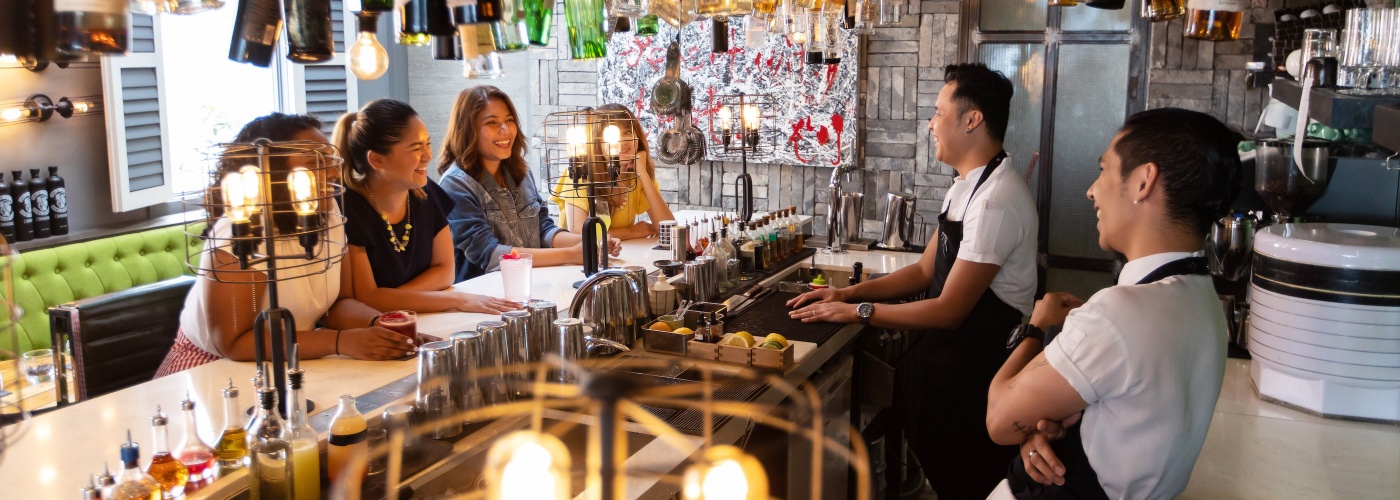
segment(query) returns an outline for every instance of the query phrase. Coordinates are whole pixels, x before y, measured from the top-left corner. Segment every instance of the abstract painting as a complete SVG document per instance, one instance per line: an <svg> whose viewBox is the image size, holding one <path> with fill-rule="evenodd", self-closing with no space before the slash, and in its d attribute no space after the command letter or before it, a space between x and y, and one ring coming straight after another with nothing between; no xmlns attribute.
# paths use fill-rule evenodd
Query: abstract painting
<svg viewBox="0 0 1400 500"><path fill-rule="evenodd" d="M711 53L711 22L693 22L681 28L681 79L692 86L693 123L708 137L706 159L734 161L739 157L718 147L720 136L715 118L719 106L715 96L738 94L768 94L775 103L772 109L765 109L760 152L748 156L750 162L829 166L852 163L858 92L857 37L841 29L845 49L840 64L806 64L803 48L788 42L785 37L770 33L764 48L756 50L745 47L742 19L730 21L731 43L728 52ZM654 115L649 109L652 88L665 71L666 47L677 38L678 30L663 22L656 37L639 37L629 33L613 34L608 44L608 55L600 62L598 83L600 103L623 103L639 117L654 149L661 132L673 126L675 117Z"/></svg>

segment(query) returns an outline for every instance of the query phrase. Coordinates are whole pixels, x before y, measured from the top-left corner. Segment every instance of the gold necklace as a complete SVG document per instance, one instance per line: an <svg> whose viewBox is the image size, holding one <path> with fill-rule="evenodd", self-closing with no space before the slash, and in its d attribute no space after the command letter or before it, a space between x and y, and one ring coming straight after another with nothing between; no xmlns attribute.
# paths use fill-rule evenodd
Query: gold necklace
<svg viewBox="0 0 1400 500"><path fill-rule="evenodd" d="M371 190L365 189L370 202L375 211L379 213L386 225L386 229L389 234L389 239L391 246L395 252L403 252L406 248L408 244L412 227L411 219L412 215L411 208L411 203L406 199L406 223L404 232L401 239L395 232L389 220L386 212L381 211L378 207Z"/></svg>

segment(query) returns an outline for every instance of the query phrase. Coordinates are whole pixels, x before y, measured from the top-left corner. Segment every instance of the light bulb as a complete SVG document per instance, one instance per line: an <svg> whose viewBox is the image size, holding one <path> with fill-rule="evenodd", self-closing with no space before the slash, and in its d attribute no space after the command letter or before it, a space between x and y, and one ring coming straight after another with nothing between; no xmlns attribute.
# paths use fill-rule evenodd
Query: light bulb
<svg viewBox="0 0 1400 500"><path fill-rule="evenodd" d="M620 145L621 135L619 127L613 124L609 124L604 128L603 135L603 139L606 145L610 156L618 156L620 152Z"/></svg>
<svg viewBox="0 0 1400 500"><path fill-rule="evenodd" d="M584 145L586 134L582 126L575 125L568 128L566 132L566 139L568 146L568 150L571 156L576 157L582 156L587 151Z"/></svg>
<svg viewBox="0 0 1400 500"><path fill-rule="evenodd" d="M744 105L742 112L743 114L743 119L745 128L751 131L755 131L759 128L760 120L760 113L758 108L753 105Z"/></svg>
<svg viewBox="0 0 1400 500"><path fill-rule="evenodd" d="M722 131L729 131L732 117L730 108L727 106L722 106L718 112L719 125Z"/></svg>
<svg viewBox="0 0 1400 500"><path fill-rule="evenodd" d="M682 479L682 495L685 500L760 500L768 498L768 481L762 466L753 456L745 454L737 447L725 445L713 447L705 451L701 462L695 463L686 470Z"/></svg>
<svg viewBox="0 0 1400 500"><path fill-rule="evenodd" d="M12 54L0 54L0 64L14 64L18 63L18 57Z"/></svg>
<svg viewBox="0 0 1400 500"><path fill-rule="evenodd" d="M360 31L356 41L349 50L350 64L352 73L361 80L373 80L382 76L387 72L389 61L388 53L379 42L374 32Z"/></svg>
<svg viewBox="0 0 1400 500"><path fill-rule="evenodd" d="M248 222L250 215L244 205L243 183L241 174L237 173L230 173L225 175L221 183L221 190L224 202L228 209L228 214L231 220L244 223Z"/></svg>
<svg viewBox="0 0 1400 500"><path fill-rule="evenodd" d="M504 437L493 446L488 453L486 475L489 486L487 499L498 500L525 498L547 500L562 500L568 498L570 491L569 453L560 440L553 436L532 431L519 431Z"/></svg>
<svg viewBox="0 0 1400 500"><path fill-rule="evenodd" d="M296 213L300 215L309 215L315 213L319 202L315 199L314 190L314 181L309 171L303 167L296 167L291 170L288 180Z"/></svg>
<svg viewBox="0 0 1400 500"><path fill-rule="evenodd" d="M74 112L79 113L84 113L88 112L91 108L91 103L83 101L75 101L72 103Z"/></svg>
<svg viewBox="0 0 1400 500"><path fill-rule="evenodd" d="M26 110L19 108L7 108L0 112L0 119L7 121L17 121L25 117L26 113Z"/></svg>
<svg viewBox="0 0 1400 500"><path fill-rule="evenodd" d="M260 193L261 187L260 170L257 166L251 165L246 165L240 169L240 173L241 192L243 200L242 206L250 216L259 212L261 202Z"/></svg>

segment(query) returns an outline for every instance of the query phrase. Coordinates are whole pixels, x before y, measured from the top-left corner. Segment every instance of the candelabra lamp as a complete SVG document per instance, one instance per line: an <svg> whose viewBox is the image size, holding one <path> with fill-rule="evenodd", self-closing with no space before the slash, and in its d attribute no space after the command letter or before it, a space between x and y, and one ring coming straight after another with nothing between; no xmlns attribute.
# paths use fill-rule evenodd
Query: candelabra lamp
<svg viewBox="0 0 1400 500"><path fill-rule="evenodd" d="M253 321L257 379L277 390L279 401L286 401L286 372L298 367L296 321L291 311L280 306L279 282L330 272L346 253L343 239L327 237L333 229L341 229L346 221L335 202L342 189L332 181L343 163L334 148L322 143L299 141L277 142L259 138L251 143L220 144L207 151L206 169L212 181L202 197L186 198L186 213L205 212L203 217L187 219L184 227L188 236L202 236L205 243L197 255L191 255L186 264L201 278L231 284L254 285L255 309L258 287L266 285L265 306Z"/></svg>
<svg viewBox="0 0 1400 500"><path fill-rule="evenodd" d="M778 133L771 127L775 120L774 111L777 101L769 94L748 94L741 92L732 95L719 95L714 98L714 117L711 121L712 129L721 148L716 152L718 157L736 157L740 160L742 171L735 181L736 210L741 221L748 222L753 218L753 191L752 178L747 169L749 156L772 156Z"/></svg>
<svg viewBox="0 0 1400 500"><path fill-rule="evenodd" d="M543 131L542 154L547 170L561 172L558 176L547 179L551 186L557 186L560 198L586 200L588 216L583 223L583 262L585 279L608 267L608 225L611 221L611 211L600 214L597 206L599 201L627 195L638 187L637 164L639 138L633 132L633 122L625 111L584 109L584 110L557 112L546 116ZM576 289L582 284L581 280L573 284Z"/></svg>
<svg viewBox="0 0 1400 500"><path fill-rule="evenodd" d="M574 498L612 500L672 492L684 500L765 500L772 497L764 464L743 449L759 427L787 434L798 450L787 455L788 471L801 471L813 500L823 498L823 479L831 475L830 459L846 465L855 478L854 499L868 500L871 492L869 463L862 437L848 425L846 435L830 435L825 429L820 395L808 381L793 383L777 374L701 360L686 360L687 371L695 375L684 380L653 375L678 368L673 360L642 357L566 360L551 352L537 363L476 370L475 377L522 375L515 383L528 385L531 399L480 407L419 424L418 431L397 428L384 442L352 458L331 491L332 498L359 498L359 481L371 462L401 464L413 451L397 445L448 421L485 423L485 427L462 439L488 448L458 446L460 453L440 460L423 473L399 471L391 465L383 481L389 499L410 488L418 496L499 500L523 498L559 500ZM758 387L762 395L746 399L734 396L736 387ZM699 432L682 432L679 422L699 421ZM644 460L629 459L629 448L643 445ZM632 441L639 435L654 436L654 443L641 445ZM426 479L466 476L467 480Z"/></svg>

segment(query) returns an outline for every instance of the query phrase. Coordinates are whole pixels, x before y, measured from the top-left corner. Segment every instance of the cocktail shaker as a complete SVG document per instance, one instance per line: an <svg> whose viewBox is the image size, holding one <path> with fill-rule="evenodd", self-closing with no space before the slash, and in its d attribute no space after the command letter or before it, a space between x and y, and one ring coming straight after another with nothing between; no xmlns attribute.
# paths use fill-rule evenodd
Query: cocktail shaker
<svg viewBox="0 0 1400 500"><path fill-rule="evenodd" d="M526 358L528 362L535 363L540 361L549 333L553 327L553 323L558 317L558 307L553 301L541 300L531 300L527 306L530 316L526 339L527 353Z"/></svg>
<svg viewBox="0 0 1400 500"><path fill-rule="evenodd" d="M582 319L574 318L564 318L554 321L554 331L547 346L547 352L556 355L563 361L576 361L582 359L585 353L585 336ZM576 381L573 373L566 369L561 369L551 377L558 383L570 383Z"/></svg>
<svg viewBox="0 0 1400 500"><path fill-rule="evenodd" d="M671 260L677 262L685 262L686 260L690 238L689 227L685 225L678 224L671 228L671 243L670 247L671 255Z"/></svg>
<svg viewBox="0 0 1400 500"><path fill-rule="evenodd" d="M456 363L451 342L443 341L424 343L419 347L418 364L418 387L416 404L423 413L423 421L427 427L426 433L436 439L451 437L461 433L462 429L461 421L457 419L460 406L451 389L451 382L456 376Z"/></svg>
<svg viewBox="0 0 1400 500"><path fill-rule="evenodd" d="M481 333L474 331L465 331L452 334L449 339L453 347L453 356L455 360L456 374L453 380L453 391L463 411L483 407L484 405L482 388L479 383L479 371L483 346Z"/></svg>
<svg viewBox="0 0 1400 500"><path fill-rule="evenodd" d="M508 358L507 352L506 322L491 320L478 323L478 332L481 336L481 348L479 352L478 374L477 381L480 386L484 403L490 405L509 402L508 381L504 376L498 373L487 375L480 372L496 369L506 365Z"/></svg>
<svg viewBox="0 0 1400 500"><path fill-rule="evenodd" d="M529 355L528 336L529 324L531 320L531 313L527 310L514 310L505 312L501 316L501 321L505 323L505 337L507 341L505 354L507 360L502 366L506 367L509 373L505 378L510 381L517 382L523 382L529 378L522 370L524 366L530 363ZM519 400L528 396L523 383L511 383L511 400Z"/></svg>

